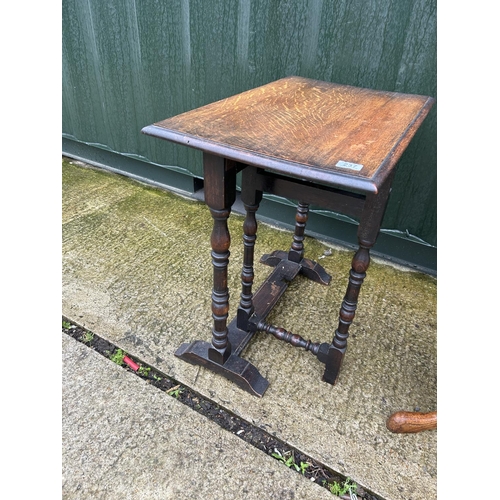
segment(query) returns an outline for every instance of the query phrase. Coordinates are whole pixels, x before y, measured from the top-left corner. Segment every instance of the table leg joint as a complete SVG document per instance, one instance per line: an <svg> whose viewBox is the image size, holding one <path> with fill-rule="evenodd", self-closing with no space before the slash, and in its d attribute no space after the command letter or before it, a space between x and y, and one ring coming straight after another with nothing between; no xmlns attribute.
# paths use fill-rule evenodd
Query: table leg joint
<svg viewBox="0 0 500 500"><path fill-rule="evenodd" d="M302 258L297 263L300 267L300 274L313 281L327 286L330 282L332 277L320 264L312 260L306 258ZM294 262L289 259L289 252L277 250L269 254L264 254L260 260L261 263L272 267L276 267L283 261L287 261Z"/></svg>

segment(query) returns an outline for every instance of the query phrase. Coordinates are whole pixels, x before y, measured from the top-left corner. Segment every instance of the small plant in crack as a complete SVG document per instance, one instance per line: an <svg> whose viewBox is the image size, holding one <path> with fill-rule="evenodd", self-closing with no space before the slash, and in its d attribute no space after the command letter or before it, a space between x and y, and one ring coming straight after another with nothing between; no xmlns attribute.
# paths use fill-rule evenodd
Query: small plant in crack
<svg viewBox="0 0 500 500"><path fill-rule="evenodd" d="M82 342L90 344L94 339L94 335L92 332L86 331L85 332L82 336Z"/></svg>
<svg viewBox="0 0 500 500"><path fill-rule="evenodd" d="M151 369L152 368L148 367L141 366L138 371L139 374L145 377L148 377L150 373Z"/></svg>
<svg viewBox="0 0 500 500"><path fill-rule="evenodd" d="M122 366L124 363L123 359L125 355L126 355L122 349L117 349L110 357L111 361L112 361L117 364L117 365Z"/></svg>
<svg viewBox="0 0 500 500"><path fill-rule="evenodd" d="M185 390L179 385L177 385L171 388L166 391L167 393L168 394L178 399L180 395Z"/></svg>
<svg viewBox="0 0 500 500"><path fill-rule="evenodd" d="M62 327L65 329L70 329L72 324L67 321L62 321Z"/></svg>
<svg viewBox="0 0 500 500"><path fill-rule="evenodd" d="M322 484L327 487L333 495L340 496L348 494L352 496L356 494L357 488L357 484L353 482L349 477L342 483L335 481L330 484L325 480Z"/></svg>
<svg viewBox="0 0 500 500"><path fill-rule="evenodd" d="M284 463L287 467L291 468L293 467L297 471L305 474L306 470L310 464L306 462L300 462L300 464L295 463L293 452L287 452L283 454L275 448L275 452L271 454L275 458Z"/></svg>

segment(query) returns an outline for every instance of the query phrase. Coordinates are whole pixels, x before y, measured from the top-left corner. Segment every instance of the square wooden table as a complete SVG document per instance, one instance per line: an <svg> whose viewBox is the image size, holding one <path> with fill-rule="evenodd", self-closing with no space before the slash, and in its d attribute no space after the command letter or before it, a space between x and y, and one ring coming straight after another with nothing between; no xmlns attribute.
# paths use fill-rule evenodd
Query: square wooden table
<svg viewBox="0 0 500 500"><path fill-rule="evenodd" d="M225 376L252 394L262 396L269 383L253 365L240 356L255 332L265 331L284 341L309 351L325 364L324 381L335 385L346 349L349 327L354 318L360 289L370 262L369 252L378 236L397 162L434 103L431 97L373 90L291 76L167 119L144 128L143 133L203 151L205 201L214 220L211 238L213 271L212 313L213 326L211 343L199 340L181 345L175 354L190 363L202 365ZM353 258L345 296L340 308L338 327L331 343L314 343L284 329L266 323L266 318L295 276L300 273L321 284L329 284L330 276L319 264L304 257L304 234L310 203L318 206L359 219L358 236L359 248ZM289 251L278 250L262 257L261 261L275 268L258 290L253 294L254 247L257 229L256 214L264 192L297 200L298 204L293 240ZM244 261L241 275L242 287L237 316L228 325L229 295L227 280L230 240L227 222L236 196L236 174L241 171L242 175L241 197L246 210L244 225Z"/></svg>

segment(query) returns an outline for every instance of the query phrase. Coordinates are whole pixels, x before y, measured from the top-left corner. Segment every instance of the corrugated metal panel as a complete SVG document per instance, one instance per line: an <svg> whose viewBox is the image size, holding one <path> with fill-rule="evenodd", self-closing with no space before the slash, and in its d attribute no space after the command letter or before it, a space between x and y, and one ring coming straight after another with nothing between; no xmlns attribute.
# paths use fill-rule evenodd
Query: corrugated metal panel
<svg viewBox="0 0 500 500"><path fill-rule="evenodd" d="M189 149L142 136L139 131L145 125L288 75L295 75L372 88L436 96L436 0L294 0L284 1L254 0L142 0L63 0L63 137L152 163L180 167L198 176L202 176L201 155ZM384 228L414 235L432 245L436 245L436 112L434 108L402 158L384 223Z"/></svg>

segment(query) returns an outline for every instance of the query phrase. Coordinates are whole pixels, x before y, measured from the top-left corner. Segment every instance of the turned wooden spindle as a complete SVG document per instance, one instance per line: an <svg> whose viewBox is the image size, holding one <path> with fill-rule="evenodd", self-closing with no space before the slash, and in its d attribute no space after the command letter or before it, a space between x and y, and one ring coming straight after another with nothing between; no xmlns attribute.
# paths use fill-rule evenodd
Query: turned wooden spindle
<svg viewBox="0 0 500 500"><path fill-rule="evenodd" d="M308 339L307 341L301 336L288 331L283 328L273 326L262 321L260 321L257 326L257 330L272 334L276 338L283 341L288 343L295 347L301 347L308 351L312 352L315 355L317 355L320 348L320 343L314 343Z"/></svg>
<svg viewBox="0 0 500 500"><path fill-rule="evenodd" d="M214 322L212 333L212 346L209 350L209 359L223 365L231 353L231 346L228 341L227 320L229 309L229 291L227 281L227 270L229 259L230 235L227 224L227 220L230 213L230 209L222 210L217 210L210 208L214 223L213 230L211 235L213 274L212 307L212 315Z"/></svg>
<svg viewBox="0 0 500 500"><path fill-rule="evenodd" d="M347 341L349 334L349 328L355 316L358 300L359 293L365 277L370 261L369 249L371 245L369 245L364 242L360 241L360 246L353 258L346 293L340 308L338 328L335 332L333 340L329 350L328 356L328 360L322 380L335 385L347 347Z"/></svg>
<svg viewBox="0 0 500 500"><path fill-rule="evenodd" d="M300 262L304 256L304 234L307 221L308 220L309 204L301 202L299 202L296 213L295 221L296 220L292 246L289 251L288 259L295 262Z"/></svg>
<svg viewBox="0 0 500 500"><path fill-rule="evenodd" d="M240 308L245 314L248 319L253 312L252 293L252 289L254 278L254 250L256 238L257 227L257 223L255 215L259 205L250 205L244 204L246 211L246 216L243 227L244 234L243 237L244 248L243 263L241 278L242 289L240 297Z"/></svg>
<svg viewBox="0 0 500 500"><path fill-rule="evenodd" d="M369 247L364 246L360 246L353 259L349 277L348 287L340 309L339 318L339 324L333 340L333 345L339 349L343 349L347 346L348 330L355 316L360 289L366 276L366 271L370 262Z"/></svg>
<svg viewBox="0 0 500 500"><path fill-rule="evenodd" d="M241 199L244 205L246 211L246 215L243 226L243 242L244 246L243 263L241 275L241 287L240 302L237 313L237 324L238 328L244 331L249 331L249 319L254 312L253 293L252 289L254 280L254 254L255 244L257 237L257 226L256 213L262 200L262 192L257 188L258 176L257 168L251 166L247 166L243 169L242 176L242 184Z"/></svg>
<svg viewBox="0 0 500 500"><path fill-rule="evenodd" d="M236 165L232 162L204 152L203 160L205 183L205 199L213 219L213 227L211 235L213 274L212 307L213 326L211 346L208 350L208 358L218 364L225 364L231 353L231 345L228 339L227 319L229 310L228 266L230 254L229 250L231 241L227 222L231 212L231 208L235 200L236 186Z"/></svg>
<svg viewBox="0 0 500 500"><path fill-rule="evenodd" d="M425 413L404 411L400 411L391 415L387 420L386 425L389 430L394 433L415 433L427 430L432 430L437 428L437 411Z"/></svg>

